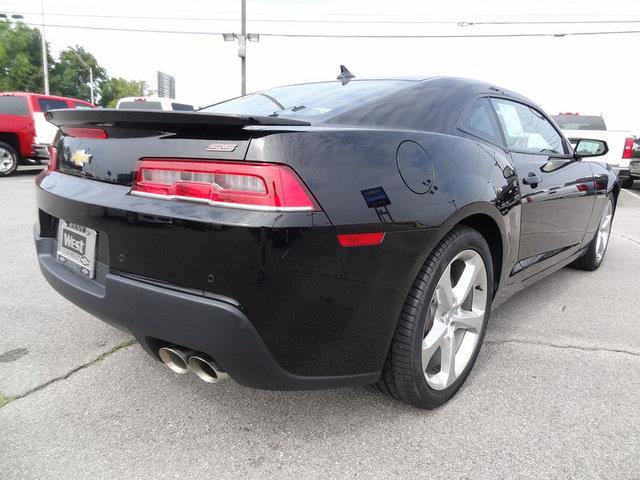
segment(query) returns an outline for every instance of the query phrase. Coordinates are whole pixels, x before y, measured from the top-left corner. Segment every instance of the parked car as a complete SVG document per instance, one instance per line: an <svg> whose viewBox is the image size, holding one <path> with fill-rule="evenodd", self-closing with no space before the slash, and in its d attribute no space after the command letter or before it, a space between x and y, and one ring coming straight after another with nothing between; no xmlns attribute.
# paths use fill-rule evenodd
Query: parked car
<svg viewBox="0 0 640 480"><path fill-rule="evenodd" d="M622 188L630 188L633 184L634 179L629 175L629 166L634 148L634 136L630 131L620 130L608 130L602 116L595 116L581 115L577 113L564 113L552 117L572 144L575 145L577 139L585 137L604 141L608 144L609 152L601 160L609 165L618 174Z"/></svg>
<svg viewBox="0 0 640 480"><path fill-rule="evenodd" d="M126 97L118 100L116 108L120 109L155 110L182 111L194 111L195 109L193 105L176 101L176 99L156 97Z"/></svg>
<svg viewBox="0 0 640 480"><path fill-rule="evenodd" d="M337 81L285 86L219 103L198 112L177 112L109 110L48 112L48 120L61 129L55 144L57 155L36 181L39 222L34 231L39 264L47 281L64 297L103 320L132 334L149 353L177 373L193 372L208 383L229 377L242 384L267 389L312 389L370 384L411 405L429 408L443 404L461 387L477 357L491 310L514 293L566 265L594 271L604 260L619 190L619 179L609 167L587 159L607 154L606 142L584 139L573 149L553 122L536 104L517 94L486 83L455 78L361 80L345 78Z"/></svg>
<svg viewBox="0 0 640 480"><path fill-rule="evenodd" d="M94 108L93 104L77 99L22 92L1 92L0 97L0 177L8 176L14 173L20 164L36 164L49 159L48 148L52 141L58 128L45 120L44 113L50 110L73 108Z"/></svg>

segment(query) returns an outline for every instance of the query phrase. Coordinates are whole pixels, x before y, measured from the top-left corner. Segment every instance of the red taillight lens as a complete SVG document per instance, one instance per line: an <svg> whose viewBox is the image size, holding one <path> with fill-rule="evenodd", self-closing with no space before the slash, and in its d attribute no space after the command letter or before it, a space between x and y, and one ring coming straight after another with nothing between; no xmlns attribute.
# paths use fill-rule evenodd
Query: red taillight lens
<svg viewBox="0 0 640 480"><path fill-rule="evenodd" d="M73 137L85 138L100 139L104 139L109 138L105 130L98 128L72 127L61 127L62 132L67 135Z"/></svg>
<svg viewBox="0 0 640 480"><path fill-rule="evenodd" d="M56 171L58 168L58 152L56 147L52 145L48 145L49 158L49 162L47 168L50 171Z"/></svg>
<svg viewBox="0 0 640 480"><path fill-rule="evenodd" d="M380 245L383 241L385 234L384 232L375 232L373 233L351 234L343 234L337 235L337 239L342 247L371 246Z"/></svg>
<svg viewBox="0 0 640 480"><path fill-rule="evenodd" d="M625 140L624 148L622 156L623 159L628 159L632 158L633 152L633 147L634 143L633 138L629 137L628 136Z"/></svg>
<svg viewBox="0 0 640 480"><path fill-rule="evenodd" d="M157 196L204 202L216 205L262 210L283 211L310 211L319 209L312 196L294 172L289 167L282 165L255 163L242 163L157 159L143 159L137 163L132 193L138 195Z"/></svg>

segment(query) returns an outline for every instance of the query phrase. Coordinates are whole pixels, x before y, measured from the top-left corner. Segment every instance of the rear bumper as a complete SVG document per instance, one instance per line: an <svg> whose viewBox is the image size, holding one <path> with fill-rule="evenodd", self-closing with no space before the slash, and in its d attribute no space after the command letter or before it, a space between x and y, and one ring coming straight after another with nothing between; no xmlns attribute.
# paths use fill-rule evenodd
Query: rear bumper
<svg viewBox="0 0 640 480"><path fill-rule="evenodd" d="M154 355L165 344L175 344L208 353L238 382L263 388L302 389L370 383L376 380L383 366L407 291L425 257L447 230L388 224L383 244L375 247L341 248L335 237L336 231L323 212L285 214L223 208L188 202L174 202L128 195L130 188L44 170L36 180L40 231L36 236L40 265L46 278L63 296L98 317L131 333ZM56 244L58 218L97 230L97 281L85 279L59 265L51 253ZM353 226L350 232L383 226Z"/></svg>
<svg viewBox="0 0 640 480"><path fill-rule="evenodd" d="M39 160L47 160L51 157L49 157L48 145L40 144L32 144L31 147L33 154L32 152L32 157Z"/></svg>
<svg viewBox="0 0 640 480"><path fill-rule="evenodd" d="M630 173L629 167L611 167L614 172L620 179L624 179L629 177Z"/></svg>
<svg viewBox="0 0 640 480"><path fill-rule="evenodd" d="M53 238L41 238L36 230L35 239L40 269L48 282L57 292L83 309L104 321L133 335L150 354L157 358L158 349L164 345L176 344L209 354L237 382L251 387L283 390L316 389L373 383L378 379L379 372L360 374L332 376L306 376L289 373L278 364L248 317L230 300L174 287L162 286L109 271L107 265L98 262L95 280L86 279L68 269L56 260L55 252L58 242Z"/></svg>

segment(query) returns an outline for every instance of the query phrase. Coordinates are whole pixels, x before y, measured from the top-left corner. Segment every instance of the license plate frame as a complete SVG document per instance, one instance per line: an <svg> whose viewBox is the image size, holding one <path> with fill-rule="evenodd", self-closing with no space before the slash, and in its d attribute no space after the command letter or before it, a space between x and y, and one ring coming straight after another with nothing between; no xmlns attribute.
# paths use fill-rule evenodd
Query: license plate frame
<svg viewBox="0 0 640 480"><path fill-rule="evenodd" d="M90 279L95 279L96 249L98 232L94 230L75 223L60 219L58 227L58 242L56 254L57 260L65 266L76 273Z"/></svg>

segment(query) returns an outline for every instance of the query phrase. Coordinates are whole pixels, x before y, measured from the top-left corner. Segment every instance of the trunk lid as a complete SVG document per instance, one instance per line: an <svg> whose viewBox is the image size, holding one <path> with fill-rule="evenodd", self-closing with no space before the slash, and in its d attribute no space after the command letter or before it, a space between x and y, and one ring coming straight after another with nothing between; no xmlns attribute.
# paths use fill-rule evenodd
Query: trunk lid
<svg viewBox="0 0 640 480"><path fill-rule="evenodd" d="M225 115L196 112L146 111L106 109L90 110L65 110L51 111L46 114L47 120L62 130L55 143L58 150L58 169L62 172L92 179L125 185L131 185L136 164L141 158L151 157L160 158L180 158L196 160L219 160L240 161L244 160L252 137L267 135L269 129L252 130L245 128L251 126L272 127L279 131L292 127L310 126L308 122L277 117L266 117L242 115ZM86 131L97 133L107 138L90 138Z"/></svg>

